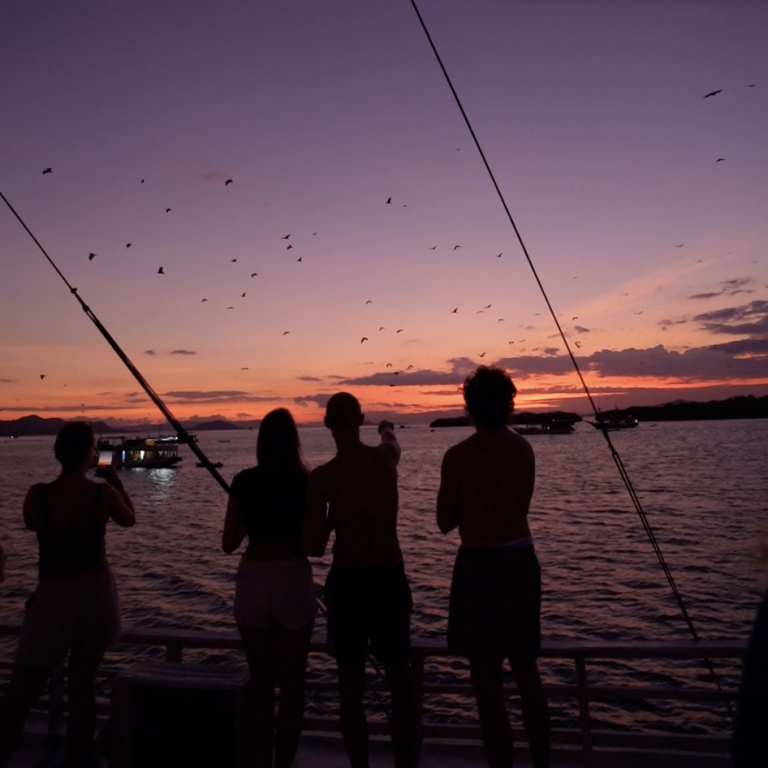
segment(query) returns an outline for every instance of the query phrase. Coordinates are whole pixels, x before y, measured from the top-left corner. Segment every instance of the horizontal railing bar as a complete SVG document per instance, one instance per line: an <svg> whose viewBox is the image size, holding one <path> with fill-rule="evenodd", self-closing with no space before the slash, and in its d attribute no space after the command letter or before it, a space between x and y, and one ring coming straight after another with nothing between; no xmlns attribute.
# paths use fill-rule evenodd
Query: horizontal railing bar
<svg viewBox="0 0 768 768"><path fill-rule="evenodd" d="M543 640L540 655L544 658L572 658L577 653L587 658L612 659L697 659L705 655L709 658L738 658L743 656L746 648L746 640L656 641L615 641ZM118 642L122 644L160 645L179 645L184 648L215 649L242 649L242 643L237 632L218 632L156 628L127 627L123 631ZM447 647L444 640L424 638L413 638L413 657L428 657L456 656ZM0 617L0 635L18 635L22 623L20 619ZM327 643L324 637L315 635L309 651L327 653Z"/></svg>
<svg viewBox="0 0 768 768"><path fill-rule="evenodd" d="M731 741L730 737L721 736L676 734L672 733L645 732L637 733L601 729L592 731L594 746L601 748L665 749L687 751L729 752ZM423 723L422 734L425 738L453 738L458 740L481 739L480 726L471 724ZM340 722L337 718L314 716L305 716L305 731L331 733L340 731ZM581 729L554 728L551 732L551 744L580 746L582 741ZM389 724L384 720L369 720L369 732L373 735L383 735L389 733ZM515 743L526 743L527 739L525 732L521 729L513 728L513 739Z"/></svg>

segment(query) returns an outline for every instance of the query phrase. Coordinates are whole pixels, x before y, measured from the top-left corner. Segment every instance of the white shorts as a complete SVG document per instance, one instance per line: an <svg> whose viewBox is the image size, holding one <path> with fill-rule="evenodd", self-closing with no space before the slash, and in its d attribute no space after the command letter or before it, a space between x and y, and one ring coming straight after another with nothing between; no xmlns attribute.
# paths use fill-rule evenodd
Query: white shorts
<svg viewBox="0 0 768 768"><path fill-rule="evenodd" d="M315 617L317 605L311 565L305 556L288 560L258 561L243 556L237 572L234 611L237 624L247 629L263 629L274 624L284 629L298 629L312 623Z"/></svg>
<svg viewBox="0 0 768 768"><path fill-rule="evenodd" d="M26 613L20 637L16 661L22 667L45 670L51 670L63 663L69 650L74 648L80 656L99 660L108 645L117 640L121 630L120 609L114 577L109 564L103 563L84 572L41 579Z"/></svg>

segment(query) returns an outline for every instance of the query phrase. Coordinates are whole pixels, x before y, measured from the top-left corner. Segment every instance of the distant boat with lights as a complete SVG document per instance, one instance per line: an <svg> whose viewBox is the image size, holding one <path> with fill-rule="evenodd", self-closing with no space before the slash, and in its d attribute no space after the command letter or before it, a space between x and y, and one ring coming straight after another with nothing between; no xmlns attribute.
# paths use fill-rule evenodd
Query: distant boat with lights
<svg viewBox="0 0 768 768"><path fill-rule="evenodd" d="M630 415L608 414L599 413L596 420L589 423L597 429L612 431L634 428L639 425L639 421L634 417Z"/></svg>
<svg viewBox="0 0 768 768"><path fill-rule="evenodd" d="M101 452L112 452L112 465L116 468L144 468L149 469L173 467L184 459L178 453L179 440L177 436L165 436L141 438L118 435L117 436L103 437L97 441L93 464L97 465Z"/></svg>

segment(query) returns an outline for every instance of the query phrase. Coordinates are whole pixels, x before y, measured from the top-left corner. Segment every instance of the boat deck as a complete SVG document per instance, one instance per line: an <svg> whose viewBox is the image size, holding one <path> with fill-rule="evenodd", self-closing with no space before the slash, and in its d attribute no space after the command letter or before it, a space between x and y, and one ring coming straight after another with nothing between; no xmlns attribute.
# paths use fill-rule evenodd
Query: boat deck
<svg viewBox="0 0 768 768"><path fill-rule="evenodd" d="M669 685L604 685L590 679L589 666L599 660L741 659L746 642L716 640L693 642L642 642L544 641L541 651L542 658L558 659L573 665L574 684L544 682L548 695L575 699L578 709L578 728L557 728L552 731L553 766L583 766L587 768L606 766L640 766L692 768L729 765L730 741L727 734L647 732L634 730L605 730L595 727L589 705L599 700L682 700L722 709L725 701L735 702L739 693L733 686L719 691L709 683L676 687ZM125 627L120 642L145 649L149 646L165 648L165 662L158 662L163 676L198 677L202 674L220 675L225 669L216 665L185 665L184 652L196 649L241 649L240 639L235 632L206 632L149 628ZM478 724L439 723L425 719L422 724L424 738L421 767L472 768L485 765ZM10 765L17 767L58 765L56 750L61 748L65 714L60 674L29 720L25 744ZM339 732L338 717L308 716L295 768L349 766ZM414 641L412 654L418 699L444 694L472 697L468 681L433 682L425 677L425 661L452 655L443 641L420 639ZM370 721L372 768L393 765L384 721ZM523 732L515 728L516 766L531 765ZM20 628L19 620L0 617L0 636L16 636ZM99 721L105 723L113 708L109 699L99 701ZM308 689L336 690L335 681L308 681ZM312 642L312 653L327 654L325 638L318 635ZM116 673L103 668L102 673L114 682ZM504 686L510 695L517 693L514 685ZM0 668L11 669L9 661L0 661Z"/></svg>
<svg viewBox="0 0 768 768"><path fill-rule="evenodd" d="M594 750L593 755L593 768L726 768L732 764L726 754L688 753L661 751L638 754L627 751L612 751ZM480 742L468 742L464 740L440 740L424 743L420 759L420 768L483 768L487 765ZM349 761L340 738L310 733L303 736L300 748L294 763L294 768L348 768ZM9 768L55 768L63 760L63 737L56 737L52 740L45 734L28 733L24 743L9 764ZM372 738L370 746L371 768L391 768L394 764L388 742ZM585 764L581 750L554 750L552 768L578 768ZM515 750L515 768L528 768L533 765L525 747ZM108 759L101 759L98 768L109 768Z"/></svg>

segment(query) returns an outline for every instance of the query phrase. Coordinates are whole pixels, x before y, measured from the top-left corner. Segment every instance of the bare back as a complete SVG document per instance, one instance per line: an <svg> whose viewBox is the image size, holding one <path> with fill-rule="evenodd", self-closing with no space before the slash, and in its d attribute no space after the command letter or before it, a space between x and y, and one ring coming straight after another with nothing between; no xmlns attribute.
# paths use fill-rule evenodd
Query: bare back
<svg viewBox="0 0 768 768"><path fill-rule="evenodd" d="M496 546L530 536L527 516L534 487L535 461L533 452L527 440L506 428L491 430L482 430L447 451L443 461L437 507L437 518L440 529L445 533L458 526L462 543L471 546Z"/></svg>
<svg viewBox="0 0 768 768"><path fill-rule="evenodd" d="M396 466L399 450L386 443L375 447L359 443L352 448L340 453L328 463L314 470L310 475L309 488L308 522L315 525L324 523L335 531L336 539L333 547L334 565L342 567L387 567L403 562L396 531L398 506L397 473Z"/></svg>

